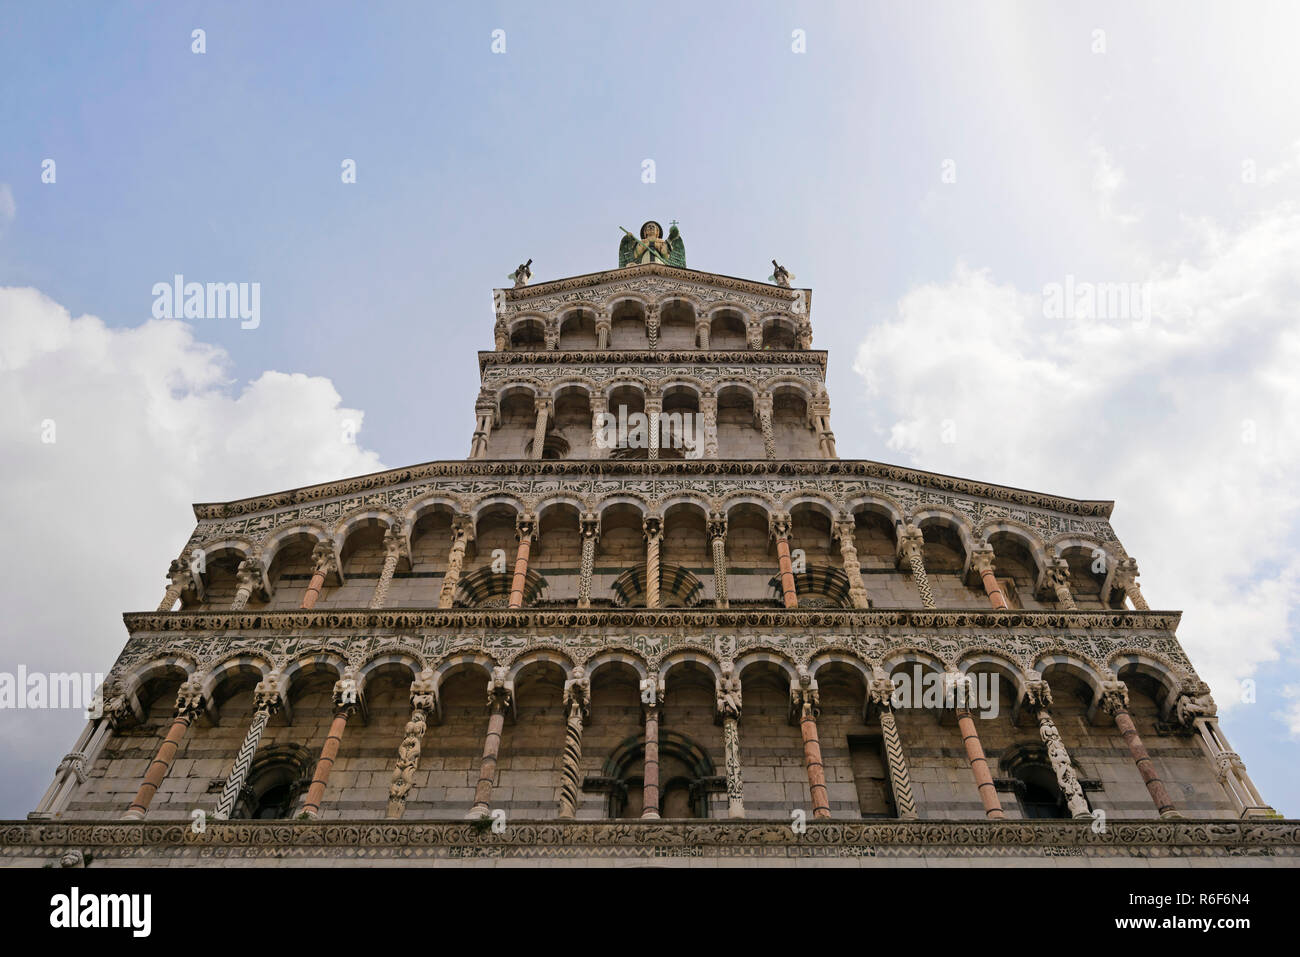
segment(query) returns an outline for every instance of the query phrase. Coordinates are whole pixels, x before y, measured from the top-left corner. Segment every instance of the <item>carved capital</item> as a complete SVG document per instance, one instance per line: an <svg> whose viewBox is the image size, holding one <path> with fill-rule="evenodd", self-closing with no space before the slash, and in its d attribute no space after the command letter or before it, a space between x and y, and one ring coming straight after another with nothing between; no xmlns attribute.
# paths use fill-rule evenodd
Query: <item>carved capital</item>
<svg viewBox="0 0 1300 957"><path fill-rule="evenodd" d="M312 561L315 574L327 576L337 570L337 562L333 546L330 542L323 541L317 543L313 550Z"/></svg>
<svg viewBox="0 0 1300 957"><path fill-rule="evenodd" d="M1026 686L1024 703L1026 708L1035 713L1051 707L1053 702L1050 687L1045 681L1039 680L1027 682Z"/></svg>
<svg viewBox="0 0 1300 957"><path fill-rule="evenodd" d="M1102 682L1099 702L1101 707L1105 712L1113 717L1120 712L1127 712L1129 708L1128 688L1122 681Z"/></svg>
<svg viewBox="0 0 1300 957"><path fill-rule="evenodd" d="M203 679L202 675L196 673L188 678L180 687L178 691L175 709L176 717L188 717L192 719L198 716L204 709L206 702L202 689Z"/></svg>
<svg viewBox="0 0 1300 957"><path fill-rule="evenodd" d="M437 708L437 690L434 672L428 668L424 668L412 682L410 689L410 702L412 710L417 710L432 714Z"/></svg>
<svg viewBox="0 0 1300 957"><path fill-rule="evenodd" d="M971 568L978 574L983 575L988 572L995 572L994 550L990 544L985 543L974 546L971 550L970 557Z"/></svg>
<svg viewBox="0 0 1300 957"><path fill-rule="evenodd" d="M778 540L787 539L791 529L791 516L787 513L776 512L771 515L769 521L769 529L771 537Z"/></svg>

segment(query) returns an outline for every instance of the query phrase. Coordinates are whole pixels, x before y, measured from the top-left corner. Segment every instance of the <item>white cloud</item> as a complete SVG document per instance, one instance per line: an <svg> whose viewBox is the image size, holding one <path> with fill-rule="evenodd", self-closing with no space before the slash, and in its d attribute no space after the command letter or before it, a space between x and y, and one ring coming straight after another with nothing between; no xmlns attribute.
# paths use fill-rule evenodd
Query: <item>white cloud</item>
<svg viewBox="0 0 1300 957"><path fill-rule="evenodd" d="M1225 711L1241 699L1234 683L1288 653L1288 613L1295 607L1300 574L1300 492L1292 478L1300 469L1300 290L1293 273L1300 256L1300 210L1284 205L1234 233L1196 223L1201 252L1195 261L1164 264L1150 276L1154 314L1148 319L1046 319L1041 299L960 263L948 281L916 287L899 301L896 316L873 327L859 347L855 369L865 380L877 431L903 456L928 469L1081 497L1115 498L1114 526L1126 548L1140 563L1144 593L1154 608L1183 608L1179 637ZM956 442L943 442L944 420L954 423Z"/></svg>
<svg viewBox="0 0 1300 957"><path fill-rule="evenodd" d="M195 526L190 503L247 496L382 469L376 453L359 449L353 436L363 415L343 407L329 379L269 371L240 389L228 380L226 353L194 339L192 328L179 321L150 321L135 328L111 329L93 315L73 319L63 307L32 288L0 288L0 489L9 546L0 558L0 598L6 613L0 640L0 671L14 671L20 663L34 669L106 672L126 639L120 612L155 608L164 591L166 569ZM19 758L40 753L42 762L71 745L78 720L29 712L5 712L0 735Z"/></svg>

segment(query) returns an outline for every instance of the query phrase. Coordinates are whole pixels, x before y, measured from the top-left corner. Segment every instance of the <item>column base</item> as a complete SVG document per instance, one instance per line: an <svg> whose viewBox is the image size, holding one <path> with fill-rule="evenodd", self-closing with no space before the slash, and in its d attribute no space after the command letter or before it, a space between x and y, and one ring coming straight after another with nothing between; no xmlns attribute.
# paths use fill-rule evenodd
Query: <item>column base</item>
<svg viewBox="0 0 1300 957"><path fill-rule="evenodd" d="M1083 811L1072 815L1074 820L1094 819L1092 811Z"/></svg>
<svg viewBox="0 0 1300 957"><path fill-rule="evenodd" d="M1184 816L1175 809L1171 809L1166 811L1160 812L1160 818L1163 820L1182 820Z"/></svg>
<svg viewBox="0 0 1300 957"><path fill-rule="evenodd" d="M490 817L490 808L486 805L475 804L466 815L465 819L470 820L479 820Z"/></svg>
<svg viewBox="0 0 1300 957"><path fill-rule="evenodd" d="M133 809L131 809L123 814L122 819L131 821L143 819L145 812Z"/></svg>
<svg viewBox="0 0 1300 957"><path fill-rule="evenodd" d="M659 811L651 809L643 812L640 819L660 819Z"/></svg>
<svg viewBox="0 0 1300 957"><path fill-rule="evenodd" d="M386 819L392 820L399 819L404 815L405 805L405 801L391 800L388 803L386 813Z"/></svg>

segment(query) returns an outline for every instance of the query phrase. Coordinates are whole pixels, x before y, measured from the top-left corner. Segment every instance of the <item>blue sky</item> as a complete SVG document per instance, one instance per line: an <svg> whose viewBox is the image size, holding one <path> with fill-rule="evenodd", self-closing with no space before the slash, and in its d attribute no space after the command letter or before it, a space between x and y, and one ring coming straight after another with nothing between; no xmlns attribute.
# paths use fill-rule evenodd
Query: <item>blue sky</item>
<svg viewBox="0 0 1300 957"><path fill-rule="evenodd" d="M477 382L474 350L491 347L491 289L530 256L536 281L614 266L620 226L679 219L691 267L765 280L775 256L814 290L815 346L831 350L829 381L840 453L1118 503L1112 524L1140 565L1152 605L1186 610L1180 636L1219 699L1226 731L1273 805L1299 815L1300 676L1294 643L1300 396L1294 384L1295 251L1300 248L1300 84L1292 44L1299 18L1287 4L748 3L637 4L0 4L0 285L40 291L0 314L7 420L0 438L7 518L21 549L5 560L5 604L17 609L0 640L0 661L106 671L124 638L119 611L156 605L166 567L192 526L188 502L237 497L363 471L467 454ZM27 715L0 728L0 817L19 817L34 804L79 723L67 715ZM261 326L195 319L188 331L148 327L153 285L179 273L192 280L261 283ZM1065 323L1043 317L1041 291L1064 280L1148 283L1158 294L1151 320ZM59 420L56 451L32 444L37 422ZM1237 701L1241 679L1257 681L1256 703ZM361 432L339 441L340 424L365 417ZM356 160L357 183L340 182L343 160ZM56 160L57 182L41 183L41 163ZM206 31L206 53L191 52L193 29ZM792 52L792 31L805 31L806 53ZM505 54L491 52L495 29L505 30ZM655 183L642 182L643 160L655 161ZM45 357L22 372L13 356Z"/></svg>

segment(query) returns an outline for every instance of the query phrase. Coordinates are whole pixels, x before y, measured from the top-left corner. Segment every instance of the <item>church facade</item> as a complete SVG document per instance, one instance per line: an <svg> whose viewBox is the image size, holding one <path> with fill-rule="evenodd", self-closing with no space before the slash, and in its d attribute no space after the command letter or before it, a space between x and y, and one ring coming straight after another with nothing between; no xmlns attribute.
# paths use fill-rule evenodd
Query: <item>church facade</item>
<svg viewBox="0 0 1300 957"><path fill-rule="evenodd" d="M693 859L779 864L809 857L861 863L1139 858L1174 864L1296 863L1300 829L1268 807L1220 729L1213 700L1176 638L1179 612L1151 610L1139 587L1137 566L1108 523L1112 502L1077 500L838 456L825 381L827 354L812 348L811 297L779 263L766 283L689 269L680 230L650 222L621 241L617 269L531 285L530 260L496 293L494 350L482 352L469 456L195 508L196 527L174 562L158 609L124 614L128 640L105 683L102 701L28 821L0 824L0 854L15 863L410 863L491 859L683 863Z"/></svg>

